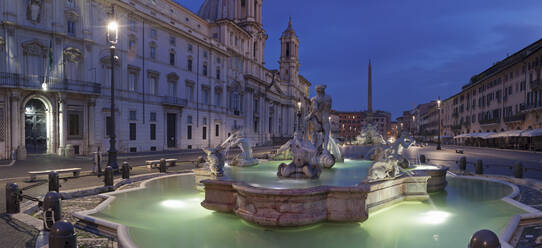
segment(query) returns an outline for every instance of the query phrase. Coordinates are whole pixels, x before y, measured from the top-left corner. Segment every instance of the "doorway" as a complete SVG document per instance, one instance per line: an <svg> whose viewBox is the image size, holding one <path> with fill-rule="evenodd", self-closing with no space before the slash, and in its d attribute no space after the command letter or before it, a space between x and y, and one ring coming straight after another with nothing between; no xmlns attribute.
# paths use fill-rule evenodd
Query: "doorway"
<svg viewBox="0 0 542 248"><path fill-rule="evenodd" d="M47 152L47 109L45 105L41 100L37 99L30 99L25 106L24 121L25 119L25 145L27 153L38 154Z"/></svg>
<svg viewBox="0 0 542 248"><path fill-rule="evenodd" d="M172 114L168 113L167 116L167 146L168 148L172 148L176 147L176 114Z"/></svg>

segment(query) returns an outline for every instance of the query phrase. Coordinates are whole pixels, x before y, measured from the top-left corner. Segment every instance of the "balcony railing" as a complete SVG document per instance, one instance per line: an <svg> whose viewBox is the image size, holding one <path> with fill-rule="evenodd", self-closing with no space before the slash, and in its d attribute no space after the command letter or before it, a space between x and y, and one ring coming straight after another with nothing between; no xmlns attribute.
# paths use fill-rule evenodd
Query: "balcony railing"
<svg viewBox="0 0 542 248"><path fill-rule="evenodd" d="M499 123L500 122L500 118L492 118L494 119L479 120L479 124L482 125L486 125Z"/></svg>
<svg viewBox="0 0 542 248"><path fill-rule="evenodd" d="M508 122L523 121L525 120L525 114L515 114L517 115L510 116L506 116L502 119L504 119L504 122Z"/></svg>
<svg viewBox="0 0 542 248"><path fill-rule="evenodd" d="M49 77L44 81L44 77L36 75L28 75L24 76L20 74L12 73L0 72L0 87L24 88L29 89L43 89L42 83L47 83L47 90L51 91L68 92L78 93L85 94L94 94L99 95L101 92L101 85L97 83L85 81L69 79L64 79Z"/></svg>
<svg viewBox="0 0 542 248"><path fill-rule="evenodd" d="M171 96L164 96L162 97L161 97L163 106L164 105L166 105L178 107L185 107L187 104L187 100L182 98Z"/></svg>

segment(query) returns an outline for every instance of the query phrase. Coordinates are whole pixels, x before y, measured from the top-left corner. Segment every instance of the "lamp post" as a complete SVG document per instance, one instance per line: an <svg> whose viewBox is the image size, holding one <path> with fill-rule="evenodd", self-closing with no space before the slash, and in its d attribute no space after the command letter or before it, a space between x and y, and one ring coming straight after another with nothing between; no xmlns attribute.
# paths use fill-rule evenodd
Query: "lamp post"
<svg viewBox="0 0 542 248"><path fill-rule="evenodd" d="M415 117L413 114L412 119L412 123L410 129L411 127L411 132L414 137L415 125Z"/></svg>
<svg viewBox="0 0 542 248"><path fill-rule="evenodd" d="M439 96L437 101L438 119L438 137L437 150L441 150L441 135L440 137L441 131L441 103L440 96Z"/></svg>
<svg viewBox="0 0 542 248"><path fill-rule="evenodd" d="M301 127L300 128L301 118L301 114L302 116L301 109L301 105L302 105L301 101L298 101L297 104L297 118L296 131L300 131Z"/></svg>
<svg viewBox="0 0 542 248"><path fill-rule="evenodd" d="M118 41L118 24L114 19L108 23L107 28L107 41L110 46L110 52L111 74L111 94L110 117L111 122L110 127L110 147L108 153L108 166L112 167L114 171L118 171L119 169L117 162L116 138L115 127L115 86L114 75L115 53L115 46Z"/></svg>

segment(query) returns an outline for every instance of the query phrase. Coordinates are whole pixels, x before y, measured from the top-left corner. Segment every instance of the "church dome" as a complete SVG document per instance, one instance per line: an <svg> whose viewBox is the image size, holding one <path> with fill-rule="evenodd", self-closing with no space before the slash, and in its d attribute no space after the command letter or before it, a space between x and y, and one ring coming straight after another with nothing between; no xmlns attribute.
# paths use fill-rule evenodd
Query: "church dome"
<svg viewBox="0 0 542 248"><path fill-rule="evenodd" d="M233 8L235 0L205 0L198 11L197 15L206 20L212 22L222 19L227 19L234 20L234 8Z"/></svg>

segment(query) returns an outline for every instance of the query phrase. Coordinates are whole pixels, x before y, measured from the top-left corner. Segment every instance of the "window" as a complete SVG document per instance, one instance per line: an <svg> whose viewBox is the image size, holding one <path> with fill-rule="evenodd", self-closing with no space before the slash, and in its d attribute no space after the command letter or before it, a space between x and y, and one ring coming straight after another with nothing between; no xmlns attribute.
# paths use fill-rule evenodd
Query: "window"
<svg viewBox="0 0 542 248"><path fill-rule="evenodd" d="M215 136L218 137L219 137L219 126L217 123L215 126Z"/></svg>
<svg viewBox="0 0 542 248"><path fill-rule="evenodd" d="M157 33L156 29L152 28L151 27L150 34L151 38L156 39L157 37Z"/></svg>
<svg viewBox="0 0 542 248"><path fill-rule="evenodd" d="M172 81L169 81L168 84L168 95L171 97L175 97L176 95L176 83Z"/></svg>
<svg viewBox="0 0 542 248"><path fill-rule="evenodd" d="M191 72L192 70L192 58L190 55L187 60L187 70Z"/></svg>
<svg viewBox="0 0 542 248"><path fill-rule="evenodd" d="M169 56L169 61L170 65L175 65L175 53L174 51L170 51Z"/></svg>
<svg viewBox="0 0 542 248"><path fill-rule="evenodd" d="M136 124L134 123L130 123L129 126L129 136L130 140L136 140Z"/></svg>
<svg viewBox="0 0 542 248"><path fill-rule="evenodd" d="M152 123L151 125L150 123L150 140L156 140L156 124Z"/></svg>
<svg viewBox="0 0 542 248"><path fill-rule="evenodd" d="M189 125L193 124L193 120L191 115L190 115L188 116L187 117L187 124Z"/></svg>
<svg viewBox="0 0 542 248"><path fill-rule="evenodd" d="M129 19L129 27L131 30L135 30L136 28L136 24L134 19Z"/></svg>
<svg viewBox="0 0 542 248"><path fill-rule="evenodd" d="M71 138L82 138L82 112L78 111L69 111L68 116L68 137Z"/></svg>
<svg viewBox="0 0 542 248"><path fill-rule="evenodd" d="M203 51L203 57L206 58L208 57L207 51Z"/></svg>
<svg viewBox="0 0 542 248"><path fill-rule="evenodd" d="M190 140L192 139L192 125L188 125L187 128L187 139Z"/></svg>
<svg viewBox="0 0 542 248"><path fill-rule="evenodd" d="M156 47L152 45L151 44L150 51L150 56L152 59L156 59Z"/></svg>
<svg viewBox="0 0 542 248"><path fill-rule="evenodd" d="M75 22L71 21L67 21L67 33L71 35L75 35Z"/></svg>
<svg viewBox="0 0 542 248"><path fill-rule="evenodd" d="M186 99L193 102L194 100L194 86L191 84L187 84L186 87Z"/></svg>
<svg viewBox="0 0 542 248"><path fill-rule="evenodd" d="M215 92L215 105L217 106L221 106L221 94L222 96L221 92Z"/></svg>
<svg viewBox="0 0 542 248"><path fill-rule="evenodd" d="M135 113L138 113L134 110L130 110L132 111L129 111L129 120L134 121L136 120L137 114Z"/></svg>
<svg viewBox="0 0 542 248"><path fill-rule="evenodd" d="M149 94L152 95L156 95L157 89L156 91L157 87L157 78L155 77L150 77L149 80Z"/></svg>
<svg viewBox="0 0 542 248"><path fill-rule="evenodd" d="M204 126L202 128L202 139L205 140L207 139L207 128L208 127Z"/></svg>
<svg viewBox="0 0 542 248"><path fill-rule="evenodd" d="M207 65L205 62L203 65L203 76L207 76L208 75L207 72Z"/></svg>
<svg viewBox="0 0 542 248"><path fill-rule="evenodd" d="M193 47L192 44L188 44L187 48L188 52L192 52L193 51Z"/></svg>
<svg viewBox="0 0 542 248"><path fill-rule="evenodd" d="M75 8L75 0L67 0L66 2L66 6L71 8Z"/></svg>
<svg viewBox="0 0 542 248"><path fill-rule="evenodd" d="M254 129L254 133L258 133L258 130L259 118L255 117L257 118L254 118L253 129Z"/></svg>
<svg viewBox="0 0 542 248"><path fill-rule="evenodd" d="M175 46L176 44L176 38L174 36L170 36L169 41L170 45Z"/></svg>
<svg viewBox="0 0 542 248"><path fill-rule="evenodd" d="M135 39L129 39L129 43L128 44L129 50L133 50L131 51L135 50L136 46L136 42Z"/></svg>
<svg viewBox="0 0 542 248"><path fill-rule="evenodd" d="M128 90L131 91L136 91L137 85L137 76L135 72L130 72L128 76Z"/></svg>
<svg viewBox="0 0 542 248"><path fill-rule="evenodd" d="M217 67L216 70L216 79L219 80L220 80L220 67Z"/></svg>
<svg viewBox="0 0 542 248"><path fill-rule="evenodd" d="M205 104L209 104L209 88L203 87L202 88L202 103Z"/></svg>
<svg viewBox="0 0 542 248"><path fill-rule="evenodd" d="M150 121L151 121L155 122L157 120L157 116L156 112L150 112Z"/></svg>

